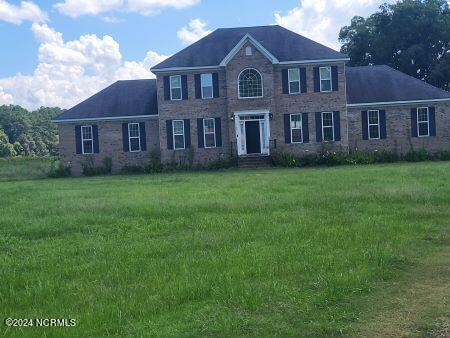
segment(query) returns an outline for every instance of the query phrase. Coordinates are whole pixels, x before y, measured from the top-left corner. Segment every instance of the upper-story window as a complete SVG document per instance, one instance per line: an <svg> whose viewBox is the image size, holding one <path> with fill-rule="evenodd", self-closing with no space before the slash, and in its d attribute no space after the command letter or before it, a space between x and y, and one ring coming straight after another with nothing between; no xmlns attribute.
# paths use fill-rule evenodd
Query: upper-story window
<svg viewBox="0 0 450 338"><path fill-rule="evenodd" d="M201 91L202 99L209 99L213 98L213 80L211 72L206 74L201 74Z"/></svg>
<svg viewBox="0 0 450 338"><path fill-rule="evenodd" d="M181 75L177 75L173 76L170 76L170 96L171 100L181 100L182 98L182 86Z"/></svg>
<svg viewBox="0 0 450 338"><path fill-rule="evenodd" d="M255 69L251 68L247 68L240 73L238 77L238 90L239 98L256 98L264 96L263 95L262 75Z"/></svg>
<svg viewBox="0 0 450 338"><path fill-rule="evenodd" d="M430 135L429 120L429 108L427 107L421 107L423 108L418 108L417 113L418 134L419 137L426 137Z"/></svg>
<svg viewBox="0 0 450 338"><path fill-rule="evenodd" d="M299 68L294 68L296 69L288 69L289 92L289 94L293 94L300 93L300 72Z"/></svg>
<svg viewBox="0 0 450 338"><path fill-rule="evenodd" d="M332 91L332 74L331 67L321 67L319 68L320 80L320 91L323 92L328 92Z"/></svg>
<svg viewBox="0 0 450 338"><path fill-rule="evenodd" d="M93 126L90 125L86 126L82 126L81 128L82 148L82 154L92 154L94 153L93 144L93 134L92 127Z"/></svg>
<svg viewBox="0 0 450 338"><path fill-rule="evenodd" d="M129 151L132 152L137 152L141 150L140 137L140 132L139 123L130 123L128 124L129 140Z"/></svg>
<svg viewBox="0 0 450 338"><path fill-rule="evenodd" d="M252 54L252 48L249 46L248 46L245 48L245 52L246 56L251 56Z"/></svg>

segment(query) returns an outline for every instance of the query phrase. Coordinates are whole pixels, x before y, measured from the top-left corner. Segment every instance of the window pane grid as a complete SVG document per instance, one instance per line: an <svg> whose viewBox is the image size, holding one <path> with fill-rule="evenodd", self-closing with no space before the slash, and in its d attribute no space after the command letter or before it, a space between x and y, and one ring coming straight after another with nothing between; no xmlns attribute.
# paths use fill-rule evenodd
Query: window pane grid
<svg viewBox="0 0 450 338"><path fill-rule="evenodd" d="M378 139L380 138L379 119L379 111L377 110L371 110L373 111L368 111L368 125L369 139Z"/></svg>
<svg viewBox="0 0 450 338"><path fill-rule="evenodd" d="M320 78L320 90L323 91L331 91L331 67L321 67L319 68Z"/></svg>
<svg viewBox="0 0 450 338"><path fill-rule="evenodd" d="M291 94L296 93L300 93L300 76L299 69L297 68L295 69L288 69L288 75L289 89L289 93Z"/></svg>
<svg viewBox="0 0 450 338"><path fill-rule="evenodd" d="M212 74L208 73L210 74L201 74L201 82L202 98L205 99L212 98L213 96L213 87Z"/></svg>
<svg viewBox="0 0 450 338"><path fill-rule="evenodd" d="M216 146L215 135L215 121L213 118L203 119L204 133L204 142L205 148L211 148Z"/></svg>
<svg viewBox="0 0 450 338"><path fill-rule="evenodd" d="M93 152L93 143L92 126L83 126L81 127L82 145L82 153L85 154L92 154Z"/></svg>
<svg viewBox="0 0 450 338"><path fill-rule="evenodd" d="M294 143L301 143L302 141L302 115L300 114L291 114L291 122L290 120L291 126L291 142Z"/></svg>
<svg viewBox="0 0 450 338"><path fill-rule="evenodd" d="M322 122L323 140L326 141L334 141L334 132L333 117L333 113L329 112L325 113L322 113Z"/></svg>
<svg viewBox="0 0 450 338"><path fill-rule="evenodd" d="M129 136L129 150L132 152L136 151L140 151L140 132L139 123L130 123L128 124Z"/></svg>
<svg viewBox="0 0 450 338"><path fill-rule="evenodd" d="M254 69L244 69L239 76L238 83L239 97L244 98L259 97L263 97L262 90L262 79L260 74Z"/></svg>
<svg viewBox="0 0 450 338"><path fill-rule="evenodd" d="M174 145L174 149L184 149L185 147L184 125L184 120L176 120L174 121L173 122L173 131Z"/></svg>
<svg viewBox="0 0 450 338"><path fill-rule="evenodd" d="M426 108L419 108L418 111L417 115L418 125L418 136L429 136L429 115L428 108L424 107Z"/></svg>
<svg viewBox="0 0 450 338"><path fill-rule="evenodd" d="M170 79L171 99L174 100L181 100L182 96L181 83L181 76L179 75L175 76L171 76Z"/></svg>

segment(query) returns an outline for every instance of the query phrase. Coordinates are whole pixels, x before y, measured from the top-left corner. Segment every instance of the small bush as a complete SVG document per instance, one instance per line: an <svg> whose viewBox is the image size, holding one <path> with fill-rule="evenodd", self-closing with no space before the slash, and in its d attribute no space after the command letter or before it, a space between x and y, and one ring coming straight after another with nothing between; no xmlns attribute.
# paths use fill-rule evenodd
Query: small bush
<svg viewBox="0 0 450 338"><path fill-rule="evenodd" d="M450 150L442 150L434 154L434 159L440 161L450 161Z"/></svg>
<svg viewBox="0 0 450 338"><path fill-rule="evenodd" d="M53 178L67 177L71 176L71 168L72 167L63 165L61 162L56 160L57 159L52 159L50 166L50 169L47 174L48 177Z"/></svg>
<svg viewBox="0 0 450 338"><path fill-rule="evenodd" d="M272 161L273 165L277 166L286 167L294 167L299 166L299 159L294 155L287 153L277 153L272 155Z"/></svg>
<svg viewBox="0 0 450 338"><path fill-rule="evenodd" d="M121 172L125 174L137 174L144 173L144 167L143 167L139 165L124 165L126 166L122 167Z"/></svg>
<svg viewBox="0 0 450 338"><path fill-rule="evenodd" d="M161 163L154 163L150 162L150 163L144 165L143 170L146 173L159 173L163 172L164 168L164 165Z"/></svg>
<svg viewBox="0 0 450 338"><path fill-rule="evenodd" d="M82 174L85 176L92 176L110 174L112 169L112 159L108 157L105 157L102 162L103 166L96 167L94 163L94 158L91 156L87 156L81 161L80 162L82 169Z"/></svg>
<svg viewBox="0 0 450 338"><path fill-rule="evenodd" d="M404 156L404 160L408 162L419 162L426 161L433 158L432 157L425 149L424 149L420 149L422 150L412 150L405 154Z"/></svg>
<svg viewBox="0 0 450 338"><path fill-rule="evenodd" d="M206 164L206 169L209 170L215 170L226 169L237 166L237 158L224 159L220 157L216 159L211 161Z"/></svg>
<svg viewBox="0 0 450 338"><path fill-rule="evenodd" d="M107 174L111 174L112 172L112 158L110 157L105 157L102 161L104 170Z"/></svg>
<svg viewBox="0 0 450 338"><path fill-rule="evenodd" d="M382 150L384 151L375 152L376 162L379 163L394 163L400 161L401 159L400 155L396 152L394 151L390 151Z"/></svg>

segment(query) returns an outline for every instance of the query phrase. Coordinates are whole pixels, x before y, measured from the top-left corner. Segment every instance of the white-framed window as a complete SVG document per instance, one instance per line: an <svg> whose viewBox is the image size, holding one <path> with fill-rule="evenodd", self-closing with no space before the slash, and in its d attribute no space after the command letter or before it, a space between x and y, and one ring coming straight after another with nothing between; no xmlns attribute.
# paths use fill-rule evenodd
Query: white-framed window
<svg viewBox="0 0 450 338"><path fill-rule="evenodd" d="M291 143L302 143L303 141L302 128L302 114L298 113L300 114L291 114L290 117L291 140Z"/></svg>
<svg viewBox="0 0 450 338"><path fill-rule="evenodd" d="M170 96L171 100L181 100L182 98L182 86L181 75L173 75L175 76L170 76Z"/></svg>
<svg viewBox="0 0 450 338"><path fill-rule="evenodd" d="M173 141L174 149L185 149L185 143L184 124L184 120L173 120L172 126L173 128Z"/></svg>
<svg viewBox="0 0 450 338"><path fill-rule="evenodd" d="M201 74L201 93L202 99L209 99L213 98L213 78L211 73L207 73L205 74Z"/></svg>
<svg viewBox="0 0 450 338"><path fill-rule="evenodd" d="M417 125L418 137L427 137L430 135L429 124L430 126L429 117L429 108L427 107L421 107L417 109Z"/></svg>
<svg viewBox="0 0 450 338"><path fill-rule="evenodd" d="M204 119L203 120L204 142L204 147L207 148L212 148L216 147L216 143L215 124L215 119L213 118L206 118Z"/></svg>
<svg viewBox="0 0 450 338"><path fill-rule="evenodd" d="M293 69L288 69L288 74L289 90L289 94L293 94L300 93L300 70L299 68L295 68Z"/></svg>
<svg viewBox="0 0 450 338"><path fill-rule="evenodd" d="M140 136L140 132L139 123L128 123L128 127L129 145L129 151L132 152L137 152L141 151Z"/></svg>
<svg viewBox="0 0 450 338"><path fill-rule="evenodd" d="M319 68L320 82L320 91L323 92L328 92L332 91L332 75L331 68L332 67L329 66L325 67L321 67Z"/></svg>
<svg viewBox="0 0 450 338"><path fill-rule="evenodd" d="M93 140L93 134L92 125L88 125L86 126L81 126L82 149L82 154L92 154L94 153Z"/></svg>
<svg viewBox="0 0 450 338"><path fill-rule="evenodd" d="M251 56L252 54L252 50L251 46L247 46L245 49L245 52L246 56Z"/></svg>
<svg viewBox="0 0 450 338"><path fill-rule="evenodd" d="M334 141L334 122L333 113L331 112L323 112L322 115L322 137L323 141Z"/></svg>
<svg viewBox="0 0 450 338"><path fill-rule="evenodd" d="M368 138L371 139L380 139L380 125L379 110L369 110L368 113Z"/></svg>
<svg viewBox="0 0 450 338"><path fill-rule="evenodd" d="M248 68L241 71L238 76L238 98L259 98L263 97L263 86L262 77L260 73L256 69Z"/></svg>

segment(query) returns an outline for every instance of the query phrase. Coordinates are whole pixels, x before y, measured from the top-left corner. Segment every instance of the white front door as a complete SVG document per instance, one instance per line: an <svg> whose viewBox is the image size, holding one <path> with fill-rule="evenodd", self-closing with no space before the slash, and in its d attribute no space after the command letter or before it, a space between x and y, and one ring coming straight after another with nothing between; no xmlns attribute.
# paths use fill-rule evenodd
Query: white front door
<svg viewBox="0 0 450 338"><path fill-rule="evenodd" d="M247 155L247 142L246 123L252 121L259 121L260 153L263 155L269 155L270 150L269 149L270 129L269 126L269 111L249 111L247 112L235 112L235 125L237 144L237 151L239 156Z"/></svg>

